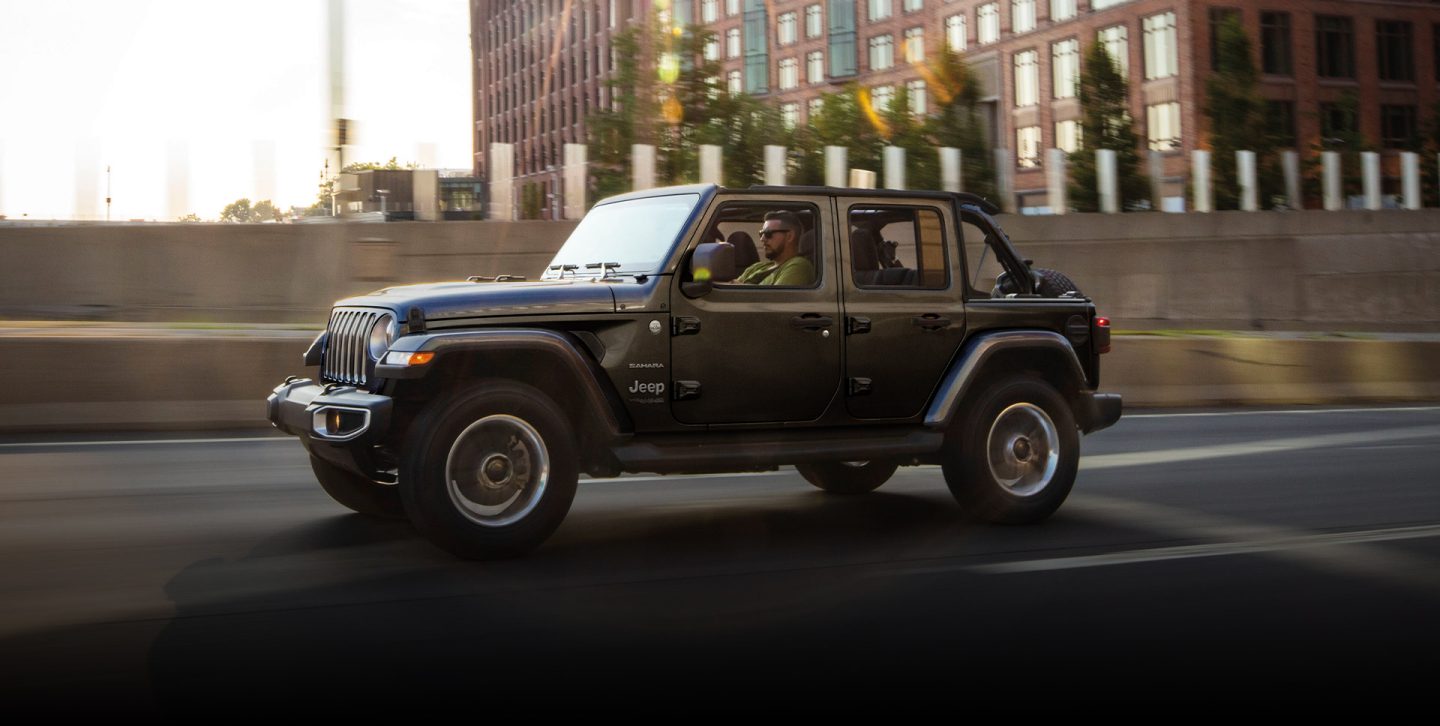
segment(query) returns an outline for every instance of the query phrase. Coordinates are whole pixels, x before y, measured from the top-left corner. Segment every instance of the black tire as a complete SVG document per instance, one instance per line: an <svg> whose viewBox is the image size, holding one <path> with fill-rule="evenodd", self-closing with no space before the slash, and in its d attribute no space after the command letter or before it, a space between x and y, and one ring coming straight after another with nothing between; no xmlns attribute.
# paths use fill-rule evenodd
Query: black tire
<svg viewBox="0 0 1440 726"><path fill-rule="evenodd" d="M1079 293L1079 288L1069 277L1058 271L1040 268L1033 270L1039 276L1039 282L1036 293L1042 297L1050 298L1059 297L1069 292Z"/></svg>
<svg viewBox="0 0 1440 726"><path fill-rule="evenodd" d="M377 517L394 519L404 517L404 512L397 485L372 480L345 470L312 454L310 460L312 470L324 491L335 501L352 510L361 514Z"/></svg>
<svg viewBox="0 0 1440 726"><path fill-rule="evenodd" d="M899 466L895 461L865 461L863 462L827 462L796 465L797 470L809 483L830 494L853 495L868 493L883 485L893 474Z"/></svg>
<svg viewBox="0 0 1440 726"><path fill-rule="evenodd" d="M484 381L437 401L416 419L408 435L401 463L400 492L405 511L419 531L441 547L464 559L487 559L520 555L538 547L559 525L573 502L579 470L578 449L569 421L552 400L533 387L510 381Z"/></svg>
<svg viewBox="0 0 1440 726"><path fill-rule="evenodd" d="M961 408L964 419L953 424L941 467L948 487L968 515L994 523L1027 524L1045 520L1065 501L1073 485L1079 458L1079 436L1073 415L1065 399L1049 384L1035 377L1019 376L1000 379L986 389L971 406Z"/></svg>

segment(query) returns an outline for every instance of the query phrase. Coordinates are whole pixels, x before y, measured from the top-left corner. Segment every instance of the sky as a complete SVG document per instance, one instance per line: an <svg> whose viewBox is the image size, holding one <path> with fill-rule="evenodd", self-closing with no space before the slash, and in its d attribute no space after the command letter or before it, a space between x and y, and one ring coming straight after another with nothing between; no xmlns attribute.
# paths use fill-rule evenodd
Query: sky
<svg viewBox="0 0 1440 726"><path fill-rule="evenodd" d="M0 0L0 214L12 219L106 219L107 165L112 219L172 220L190 213L215 220L224 206L240 198L271 199L281 208L312 204L329 153L327 0L43 0ZM345 115L356 123L345 161L416 162L428 167L470 169L472 119L468 3L464 0L345 0Z"/></svg>

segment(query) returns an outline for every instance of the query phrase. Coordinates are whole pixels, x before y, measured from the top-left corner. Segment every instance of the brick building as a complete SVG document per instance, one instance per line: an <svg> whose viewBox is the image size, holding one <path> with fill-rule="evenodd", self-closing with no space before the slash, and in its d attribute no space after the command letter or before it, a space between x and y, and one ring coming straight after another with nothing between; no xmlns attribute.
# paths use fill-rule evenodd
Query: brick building
<svg viewBox="0 0 1440 726"><path fill-rule="evenodd" d="M515 142L517 175L545 186L548 208L558 187L563 144L585 142L584 119L592 110L609 103L604 83L616 67L610 46L614 34L656 9L672 14L676 25L701 24L716 34L705 53L720 63L724 87L770 98L789 124L805 124L822 94L854 80L870 88L876 103L884 103L903 86L909 90L912 112L923 113L934 108L916 61L947 47L963 51L986 89L984 102L994 145L1013 150L1015 191L1022 206L1044 206L1043 149L1076 147L1080 112L1075 81L1086 46L1101 41L1119 58L1130 83L1131 113L1142 140L1162 153L1164 189L1169 205L1181 202L1191 150L1204 147L1203 84L1212 64L1214 27L1226 14L1236 14L1252 40L1272 121L1299 149L1308 150L1338 130L1354 127L1378 148L1403 148L1431 118L1440 90L1440 2L1432 0L758 0L471 0L474 59L476 174L486 176L485 151L491 141ZM1353 119L1339 102L1348 91L1359 96Z"/></svg>

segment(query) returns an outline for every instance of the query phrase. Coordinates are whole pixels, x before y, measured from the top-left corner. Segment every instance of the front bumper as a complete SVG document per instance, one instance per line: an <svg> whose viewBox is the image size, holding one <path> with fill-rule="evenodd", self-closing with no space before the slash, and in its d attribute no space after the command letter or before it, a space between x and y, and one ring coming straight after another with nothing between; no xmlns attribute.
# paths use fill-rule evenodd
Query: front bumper
<svg viewBox="0 0 1440 726"><path fill-rule="evenodd" d="M323 385L310 379L292 377L274 389L267 399L267 418L277 429L300 438L307 443L322 443L347 446L373 444L383 439L389 428L394 403L390 397L363 392L354 387L336 384Z"/></svg>
<svg viewBox="0 0 1440 726"><path fill-rule="evenodd" d="M1106 394L1086 392L1082 392L1076 412L1078 425L1084 433L1090 433L1107 428L1116 423L1121 416L1123 406L1121 396L1117 394Z"/></svg>

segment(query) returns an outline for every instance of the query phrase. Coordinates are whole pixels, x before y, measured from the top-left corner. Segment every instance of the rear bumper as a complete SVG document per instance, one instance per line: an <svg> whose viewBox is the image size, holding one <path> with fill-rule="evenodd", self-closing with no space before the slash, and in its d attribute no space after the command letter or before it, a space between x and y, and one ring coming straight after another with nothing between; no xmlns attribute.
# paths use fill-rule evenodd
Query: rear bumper
<svg viewBox="0 0 1440 726"><path fill-rule="evenodd" d="M1090 433L1110 427L1118 421L1122 413L1122 397L1118 394L1107 394L1082 392L1076 412L1078 425L1084 433Z"/></svg>
<svg viewBox="0 0 1440 726"><path fill-rule="evenodd" d="M292 377L274 389L267 399L267 418L277 429L300 438L306 442L340 445L365 445L380 441L388 431L394 401L389 397L367 393L350 386L319 384L312 380ZM326 425L334 420L339 426Z"/></svg>

